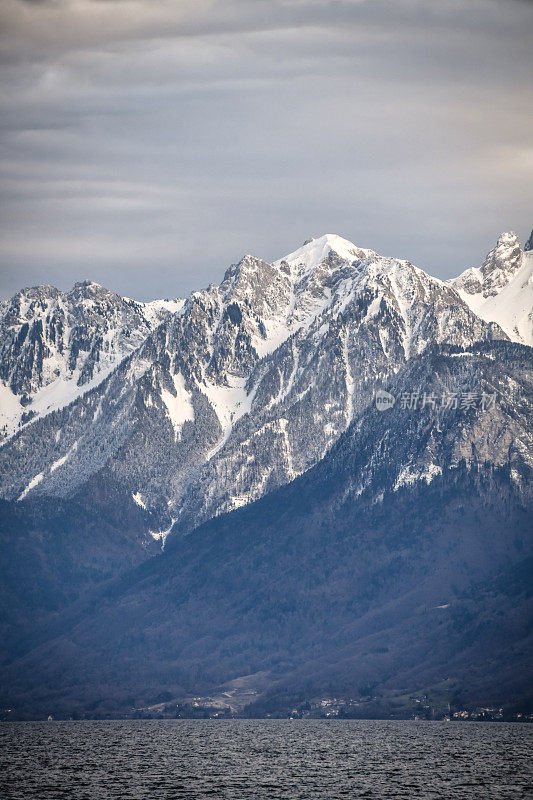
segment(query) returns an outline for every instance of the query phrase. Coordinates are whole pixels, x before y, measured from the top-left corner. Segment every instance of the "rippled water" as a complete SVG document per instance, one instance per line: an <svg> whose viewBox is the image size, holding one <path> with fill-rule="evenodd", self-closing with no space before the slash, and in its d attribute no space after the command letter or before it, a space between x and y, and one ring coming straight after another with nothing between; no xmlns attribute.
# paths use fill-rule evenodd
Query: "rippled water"
<svg viewBox="0 0 533 800"><path fill-rule="evenodd" d="M180 720L172 721L112 721L10 723L0 724L0 797L45 800L81 800L185 798L272 799L302 800L352 798L420 798L497 799L533 797L533 784L530 765L533 725L368 721Z"/></svg>

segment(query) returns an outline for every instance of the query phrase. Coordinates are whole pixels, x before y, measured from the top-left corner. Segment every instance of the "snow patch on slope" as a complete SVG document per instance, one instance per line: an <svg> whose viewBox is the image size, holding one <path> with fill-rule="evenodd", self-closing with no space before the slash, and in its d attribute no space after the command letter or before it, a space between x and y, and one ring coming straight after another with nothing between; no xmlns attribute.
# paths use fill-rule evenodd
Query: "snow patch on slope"
<svg viewBox="0 0 533 800"><path fill-rule="evenodd" d="M18 502L24 499L31 490L41 482L44 476L44 472L41 472L33 478L26 487L20 495L17 500Z"/></svg>
<svg viewBox="0 0 533 800"><path fill-rule="evenodd" d="M165 541L172 528L177 520L175 518L171 518L171 522L169 527L165 530L157 531L149 530L148 533L155 541L161 541L162 550L164 548Z"/></svg>
<svg viewBox="0 0 533 800"><path fill-rule="evenodd" d="M80 386L78 384L80 370L75 370L70 377L62 376L37 391L29 404L21 405L21 395L15 395L10 388L4 382L0 380L0 429L5 428L6 437L1 444L6 441L25 425L49 414L65 407L103 382L120 363L123 359L119 357L116 362L103 369L89 381ZM22 423L23 414L29 415L27 422Z"/></svg>
<svg viewBox="0 0 533 800"><path fill-rule="evenodd" d="M425 480L428 485L437 475L442 474L442 468L432 463L417 470L416 470L408 466L402 469L398 475L394 487L394 492L403 486L409 486L420 480Z"/></svg>
<svg viewBox="0 0 533 800"><path fill-rule="evenodd" d="M0 381L0 428L7 434L14 431L18 425L21 417L24 412L24 408L20 405L20 396L13 393L11 389L4 381Z"/></svg>
<svg viewBox="0 0 533 800"><path fill-rule="evenodd" d="M173 300L156 300L144 302L137 302L142 308L143 315L152 327L160 325L164 318L164 312L171 314L176 314L181 312L185 304L185 299L178 298Z"/></svg>
<svg viewBox="0 0 533 800"><path fill-rule="evenodd" d="M166 407L168 415L174 429L175 442L181 437L181 432L183 424L187 421L194 421L194 410L191 399L190 393L186 390L184 378L180 372L172 376L174 386L175 394L164 388L161 389L161 398Z"/></svg>
<svg viewBox="0 0 533 800"><path fill-rule="evenodd" d="M136 505L143 509L144 510L146 510L146 506L144 502L143 501L142 496L140 492L135 492L137 493L132 493L132 498Z"/></svg>
<svg viewBox="0 0 533 800"><path fill-rule="evenodd" d="M73 446L70 448L66 454L55 461L50 467L50 473L54 473L58 468L62 467L73 453L77 450L78 446L78 442L75 442Z"/></svg>
<svg viewBox="0 0 533 800"><path fill-rule="evenodd" d="M206 460L208 461L224 446L230 435L236 421L246 414L250 412L256 389L247 394L245 386L247 379L229 375L228 380L229 386L218 385L205 379L203 384L199 388L207 397L216 414L222 429L222 436L218 443L208 454Z"/></svg>

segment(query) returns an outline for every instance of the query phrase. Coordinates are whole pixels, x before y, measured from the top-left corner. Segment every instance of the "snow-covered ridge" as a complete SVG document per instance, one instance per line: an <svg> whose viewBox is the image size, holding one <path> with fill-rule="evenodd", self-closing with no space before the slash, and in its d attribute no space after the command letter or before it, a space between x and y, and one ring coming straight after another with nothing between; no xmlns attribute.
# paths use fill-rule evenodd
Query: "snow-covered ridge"
<svg viewBox="0 0 533 800"><path fill-rule="evenodd" d="M70 292L64 293L51 286L39 286L22 290L0 308L0 439L5 440L30 421L62 408L104 380L124 358L136 350L155 327L183 307L184 300L141 302L121 297L90 280L75 284Z"/></svg>
<svg viewBox="0 0 533 800"><path fill-rule="evenodd" d="M150 325L153 329L169 316L168 315L180 313L182 311L186 301L184 298L170 299L158 299L151 301L137 301L130 298L124 297L124 300L132 304L140 309L143 317Z"/></svg>

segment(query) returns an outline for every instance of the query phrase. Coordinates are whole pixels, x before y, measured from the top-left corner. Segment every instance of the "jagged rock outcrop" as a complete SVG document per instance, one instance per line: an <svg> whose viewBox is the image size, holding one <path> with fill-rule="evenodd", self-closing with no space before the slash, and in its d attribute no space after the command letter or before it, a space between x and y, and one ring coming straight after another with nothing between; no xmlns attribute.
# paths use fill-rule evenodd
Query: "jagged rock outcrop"
<svg viewBox="0 0 533 800"><path fill-rule="evenodd" d="M533 254L531 250L531 238L522 251L515 232L501 234L495 247L487 256L481 267L468 269L457 278L449 282L476 314L486 321L495 322L505 331L511 340L520 342L533 346Z"/></svg>
<svg viewBox="0 0 533 800"><path fill-rule="evenodd" d="M454 287L465 295L479 295L484 299L495 296L511 280L522 265L523 252L515 232L507 232L500 235L495 246L487 255L481 267L470 268L450 282Z"/></svg>

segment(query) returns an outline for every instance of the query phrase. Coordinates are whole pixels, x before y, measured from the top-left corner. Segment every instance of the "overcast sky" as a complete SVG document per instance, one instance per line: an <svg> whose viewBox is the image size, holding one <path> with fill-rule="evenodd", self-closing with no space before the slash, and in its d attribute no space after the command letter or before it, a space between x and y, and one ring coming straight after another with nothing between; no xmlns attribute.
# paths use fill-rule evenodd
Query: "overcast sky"
<svg viewBox="0 0 533 800"><path fill-rule="evenodd" d="M337 232L361 246L408 259L437 276L448 277L479 262L502 230L514 229L524 241L533 226L533 2L526 0L45 0L1 0L0 13L2 34L1 125L2 146L1 295L7 297L23 286L48 282L66 290L86 277L136 299L181 296L212 281L219 282L226 267L249 251L270 261L296 248L308 237Z"/></svg>

